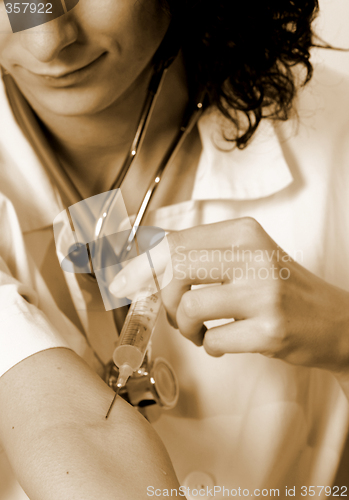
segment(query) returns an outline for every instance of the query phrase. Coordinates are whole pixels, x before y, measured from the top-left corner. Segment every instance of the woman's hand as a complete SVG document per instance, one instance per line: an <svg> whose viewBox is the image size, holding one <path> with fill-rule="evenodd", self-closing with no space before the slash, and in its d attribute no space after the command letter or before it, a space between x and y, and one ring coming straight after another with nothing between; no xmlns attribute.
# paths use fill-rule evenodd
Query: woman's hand
<svg viewBox="0 0 349 500"><path fill-rule="evenodd" d="M194 227L194 228L169 234L168 239L171 248L173 279L161 292L169 320L186 337L197 345L202 345L210 355L217 356L227 353L260 353L270 357L282 359L293 364L328 369L345 377L349 376L349 293L325 282L294 261L274 242L257 222L252 217ZM139 287L143 276L148 275L136 258L118 274L110 288L115 295L122 297L132 294L135 290L135 283ZM236 321L206 330L203 322L224 318ZM212 284L219 285L193 289L192 285ZM156 266L157 272L161 266L161 255Z"/></svg>

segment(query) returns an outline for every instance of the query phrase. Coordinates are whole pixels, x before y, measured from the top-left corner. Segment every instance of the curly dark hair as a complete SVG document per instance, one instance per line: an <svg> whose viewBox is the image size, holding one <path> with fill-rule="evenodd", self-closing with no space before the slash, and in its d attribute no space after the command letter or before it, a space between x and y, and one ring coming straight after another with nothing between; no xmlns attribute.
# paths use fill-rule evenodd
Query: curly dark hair
<svg viewBox="0 0 349 500"><path fill-rule="evenodd" d="M172 16L176 20L180 30L182 49L190 74L207 92L209 104L217 107L233 124L232 131L226 139L235 143L240 148L245 147L263 118L287 120L297 88L292 68L296 65L302 65L305 70L301 85L305 85L312 77L312 68L309 51L312 45L313 33L310 25L318 12L318 0L162 0Z"/></svg>

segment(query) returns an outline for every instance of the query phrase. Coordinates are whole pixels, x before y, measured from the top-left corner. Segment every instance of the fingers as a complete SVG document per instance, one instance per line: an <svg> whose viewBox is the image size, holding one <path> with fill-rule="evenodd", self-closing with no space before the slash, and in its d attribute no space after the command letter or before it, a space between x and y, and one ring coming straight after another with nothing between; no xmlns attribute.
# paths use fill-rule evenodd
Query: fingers
<svg viewBox="0 0 349 500"><path fill-rule="evenodd" d="M157 277L162 276L162 283L170 288L169 292L164 291L165 295L169 293L178 295L178 302L181 294L190 289L191 285L200 284L220 283L234 279L234 254L232 248L212 248L211 250L201 249L192 249L184 251L181 246L172 256L172 261L166 252L156 249L150 251L150 257L145 253L129 261L125 267L120 271L114 279L109 288L112 293L119 298L131 296L141 288L153 283L153 275L150 267L154 267ZM172 275L175 279L171 281ZM178 303L175 306L177 309Z"/></svg>
<svg viewBox="0 0 349 500"><path fill-rule="evenodd" d="M181 332L186 319L188 323L188 329L193 331L198 328L199 322L211 319L229 318L244 319L260 312L268 296L261 288L267 289L266 281L258 278L258 267L261 263L252 263L245 266L230 253L230 258L227 253L230 249L216 249L202 251L195 249L178 253L172 262L174 279L161 291L162 299L172 325L176 327L181 321ZM223 284L223 287L212 286L195 294L188 293L193 285L204 285L214 285ZM193 300L203 300L203 304L190 305ZM189 316L196 313L195 326ZM179 308L182 300L182 309Z"/></svg>
<svg viewBox="0 0 349 500"><path fill-rule="evenodd" d="M176 322L181 333L183 335L197 345L202 345L202 328L205 321L225 318L226 319L241 319L243 316L241 310L242 303L237 297L233 285L217 285L188 291L182 295L176 314Z"/></svg>
<svg viewBox="0 0 349 500"><path fill-rule="evenodd" d="M249 217L200 226L181 231L169 233L163 241L162 245L158 245L146 253L130 261L123 270L119 272L110 286L111 293L120 298L134 294L141 287L151 282L149 270L149 261L153 263L157 276L163 274L169 263L171 253L174 267L181 267L180 259L188 255L187 263L190 263L190 256L200 251L219 249L223 249L233 255L235 247L248 247L250 251L262 246L270 239L259 224L253 219ZM206 267L207 271L211 273L205 281L197 275L197 282L208 283L220 281L217 270L209 270L209 263L205 264L201 259L200 267ZM218 262L211 262L211 266L216 263ZM225 258L223 264L227 264ZM223 276L223 281L227 279Z"/></svg>
<svg viewBox="0 0 349 500"><path fill-rule="evenodd" d="M255 247L256 238L259 242L262 235L267 236L263 229L257 221L249 216L242 218L210 224L207 224L176 232L172 232L168 237L171 250L171 254L175 252L177 247L185 251L194 248L199 248L206 249L240 246L247 246L252 249Z"/></svg>
<svg viewBox="0 0 349 500"><path fill-rule="evenodd" d="M226 353L262 353L266 355L271 355L267 339L264 335L259 322L255 319L248 319L246 320L238 321L209 329L205 333L203 341L203 345L207 353L213 356L219 356Z"/></svg>
<svg viewBox="0 0 349 500"><path fill-rule="evenodd" d="M227 250L215 249L211 252L206 254L207 258L203 261L198 258L198 250L194 249L185 252L176 253L172 261L174 279L163 289L161 294L164 305L174 325L176 325L176 314L182 295L191 289L192 285L213 284L219 284L232 278L232 273L231 262L223 262L222 255Z"/></svg>
<svg viewBox="0 0 349 500"><path fill-rule="evenodd" d="M172 271L171 263L171 256L169 247L166 237L162 241L153 248L126 262L124 267L115 277L109 287L110 292L118 298L129 297L140 291L143 288L149 286L154 289L154 294L157 290L158 285L160 288L172 280L172 272L165 274L165 270ZM157 285L154 281L154 273L158 281Z"/></svg>

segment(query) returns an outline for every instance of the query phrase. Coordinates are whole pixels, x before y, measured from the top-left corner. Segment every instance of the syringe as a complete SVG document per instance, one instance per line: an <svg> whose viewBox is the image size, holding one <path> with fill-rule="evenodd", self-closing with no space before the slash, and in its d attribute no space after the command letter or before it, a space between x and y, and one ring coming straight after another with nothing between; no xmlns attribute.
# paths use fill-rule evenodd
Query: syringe
<svg viewBox="0 0 349 500"><path fill-rule="evenodd" d="M115 349L113 355L113 360L115 364L119 369L119 374L116 385L117 389L114 397L105 418L107 419L110 413L117 396L120 388L124 387L128 379L134 372L140 368L143 362L150 339L154 329L157 317L161 307L161 300L159 292L150 295L149 288L141 290L134 299L129 310L119 338L118 345Z"/></svg>

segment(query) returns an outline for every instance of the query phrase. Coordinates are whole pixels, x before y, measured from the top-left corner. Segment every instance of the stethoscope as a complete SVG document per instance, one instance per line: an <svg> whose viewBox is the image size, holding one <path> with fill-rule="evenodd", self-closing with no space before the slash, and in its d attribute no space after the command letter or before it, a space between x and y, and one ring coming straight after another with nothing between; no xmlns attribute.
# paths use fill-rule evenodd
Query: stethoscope
<svg viewBox="0 0 349 500"><path fill-rule="evenodd" d="M180 47L173 41L176 37L174 22L171 24L162 42L153 59L153 71L134 137L120 171L112 185L101 209L99 218L90 214L92 222L95 226L94 234L96 239L103 238L118 192L131 166L139 152L167 71L177 56ZM119 393L133 405L139 408L155 403L164 408L172 408L178 398L178 386L176 377L171 366L160 357L153 362L148 351L141 369L135 376L131 377L126 386L126 390ZM149 184L135 217L127 238L118 256L120 262L125 260L135 241L138 229L143 221L155 192L159 185L166 167L173 159L198 120L204 109L205 91L200 90L189 103L185 111L180 129L168 148L152 180ZM31 114L17 115L17 120L35 148L41 153L41 159L56 186L60 192L67 206L80 202L83 198L62 165L57 169L57 158L49 158L50 154L39 146L43 133L37 122L32 120L29 125L26 121ZM113 389L117 378L117 369L112 362L106 364L104 379ZM19 109L28 105L20 93L13 91L9 95L13 110ZM76 241L74 246L70 249L69 256L72 263L81 261L81 255L80 250L85 246ZM15 84L12 78L5 73L3 77L7 79L6 86L9 92ZM93 271L91 256L88 251L91 271L87 276L96 281ZM120 319L114 309L114 319L119 331ZM166 379L168 387L162 382ZM73 230L73 222L69 221ZM15 102L21 98L21 102ZM158 379L158 384L154 383Z"/></svg>
<svg viewBox="0 0 349 500"><path fill-rule="evenodd" d="M156 404L165 409L172 409L177 402L179 393L177 378L173 369L167 361L161 358L151 361L151 350L148 350L141 368L127 382L125 390L120 391L119 395L125 398L128 402L142 411L144 407ZM197 95L194 106L190 104L185 112L181 126L175 138L166 152L156 172L154 179L150 182L136 215L127 239L119 255L122 262L127 257L148 209L152 198L162 178L166 166L170 164L186 138L198 120L203 110L204 91ZM137 154L141 147L143 137L149 121L168 68L172 62L173 58L155 68L148 90L147 96L143 107L135 136L117 179L113 184L113 188L120 186ZM95 234L97 238L103 236L109 214L117 195L117 191L113 191L101 210L101 215L97 222ZM105 381L115 390L118 377L118 369L111 361L106 368Z"/></svg>
<svg viewBox="0 0 349 500"><path fill-rule="evenodd" d="M165 360L161 358L151 359L151 349L148 349L141 368L128 381L125 388L118 394L136 407L147 417L147 413L143 413L145 407L156 404L165 409L172 409L177 402L179 390L176 375L171 365ZM204 94L203 92L196 97L195 106L189 105L186 111L179 131L168 149L147 189L136 215L127 239L119 254L119 261L123 261L131 251L136 238L137 232L143 221L148 209L152 198L162 178L165 169L171 162L202 113ZM159 68L155 68L134 139L117 180L113 183L113 188L120 186L133 161L141 147L142 139L148 124L168 66L162 64ZM117 190L111 192L110 198L105 203L101 210L101 214L96 224L95 238L103 237L109 214L117 195ZM118 377L118 370L112 361L106 367L105 380L115 391Z"/></svg>

